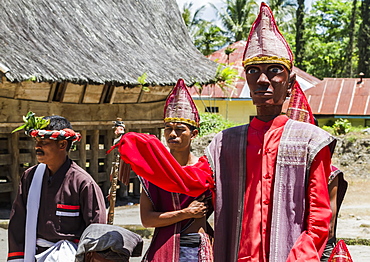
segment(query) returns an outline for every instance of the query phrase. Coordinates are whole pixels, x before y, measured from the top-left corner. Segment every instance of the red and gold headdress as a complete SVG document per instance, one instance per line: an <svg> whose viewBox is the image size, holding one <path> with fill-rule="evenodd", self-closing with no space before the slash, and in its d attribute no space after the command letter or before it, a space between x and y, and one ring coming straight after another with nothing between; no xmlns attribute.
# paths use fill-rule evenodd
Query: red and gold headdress
<svg viewBox="0 0 370 262"><path fill-rule="evenodd" d="M292 89L291 97L290 98L288 108L286 114L288 117L294 120L315 124L315 121L311 108L303 91L300 87L299 83L296 80L295 83Z"/></svg>
<svg viewBox="0 0 370 262"><path fill-rule="evenodd" d="M176 85L169 95L166 101L164 109L164 122L179 122L188 124L199 128L199 123L200 119L198 111L192 98L188 91L183 79L179 79Z"/></svg>
<svg viewBox="0 0 370 262"><path fill-rule="evenodd" d="M328 261L331 262L353 262L352 258L344 241L344 240L340 239L334 248Z"/></svg>
<svg viewBox="0 0 370 262"><path fill-rule="evenodd" d="M284 65L291 71L293 64L293 54L287 42L280 32L276 24L272 11L266 4L262 2L260 8L260 12L257 18L253 24L248 38L243 58L243 67L253 64L272 63L276 63Z"/></svg>

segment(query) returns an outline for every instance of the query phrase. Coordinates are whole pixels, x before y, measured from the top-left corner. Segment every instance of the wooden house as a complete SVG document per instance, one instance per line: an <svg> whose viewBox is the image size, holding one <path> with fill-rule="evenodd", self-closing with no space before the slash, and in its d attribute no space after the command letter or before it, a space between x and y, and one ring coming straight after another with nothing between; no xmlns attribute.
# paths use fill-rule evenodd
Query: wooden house
<svg viewBox="0 0 370 262"><path fill-rule="evenodd" d="M11 134L12 130L22 124L22 117L29 111L35 112L37 116L58 115L66 117L83 137L76 150L70 153L71 158L88 171L100 185L109 185L109 175L114 155L106 155L106 151L112 144L113 138L112 123L117 117L121 117L125 123L128 131L137 131L159 135L159 131L163 124L163 106L167 95L181 76L188 85L197 82L206 83L214 77L217 65L205 57L193 46L175 0L71 0L67 1L57 0L52 1L36 0L1 0L0 6L0 200L13 199L16 193L20 175L27 168L37 163L35 156L33 141L21 132ZM145 83L138 81L139 77L145 78Z"/></svg>

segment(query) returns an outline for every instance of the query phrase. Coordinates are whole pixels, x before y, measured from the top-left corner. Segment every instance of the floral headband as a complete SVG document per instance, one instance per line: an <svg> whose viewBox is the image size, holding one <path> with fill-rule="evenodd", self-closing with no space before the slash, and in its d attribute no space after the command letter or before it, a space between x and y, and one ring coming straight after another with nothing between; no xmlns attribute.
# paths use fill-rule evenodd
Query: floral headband
<svg viewBox="0 0 370 262"><path fill-rule="evenodd" d="M34 137L46 138L54 140L72 140L73 143L81 140L81 134L71 129L67 128L60 130L48 130L42 129L49 125L50 121L48 118L47 120L42 117L35 117L35 113L29 111L26 116L22 116L25 123L21 126L13 130L12 133L23 129L25 130L25 134L29 136Z"/></svg>

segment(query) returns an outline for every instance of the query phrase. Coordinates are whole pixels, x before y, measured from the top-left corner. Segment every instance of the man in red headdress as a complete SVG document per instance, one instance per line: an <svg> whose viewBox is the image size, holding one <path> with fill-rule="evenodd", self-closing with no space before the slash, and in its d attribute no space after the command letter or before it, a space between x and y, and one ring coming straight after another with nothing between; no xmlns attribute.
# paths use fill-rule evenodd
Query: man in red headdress
<svg viewBox="0 0 370 262"><path fill-rule="evenodd" d="M240 261L272 261L276 262L289 261L319 261L328 237L331 214L327 183L330 172L331 154L336 140L326 132L311 124L295 121L281 114L283 104L296 80L292 72L293 56L290 48L278 29L270 8L262 2L259 15L252 27L244 54L244 63L247 81L250 89L253 102L257 109L257 116L249 124L225 130L216 135L206 150L206 155L214 173L213 178L196 168L187 167L181 168L175 165L170 166L171 160L166 161L161 157L162 153L152 151L155 142L150 138L128 133L123 138L119 146L122 159L133 166L134 171L166 189L177 192L185 192L190 195L200 193L206 188L210 188L214 191L215 223L215 233L214 252L215 261L227 262ZM163 181L158 178L163 176L167 177ZM151 152L152 158L145 152Z"/></svg>
<svg viewBox="0 0 370 262"><path fill-rule="evenodd" d="M8 235L8 242L9 246L8 261L17 262L25 261L30 262L35 261L35 253L39 259L53 257L54 261L74 261L78 241L86 227L93 223L106 223L106 209L103 195L100 188L89 174L67 156L72 143L80 140L81 135L73 130L69 121L62 116L34 117L33 113L29 113L26 119L31 125L26 127L26 134L34 138L36 155L39 164L26 170L21 178L18 192L11 211ZM61 251L57 255L54 251Z"/></svg>
<svg viewBox="0 0 370 262"><path fill-rule="evenodd" d="M207 222L207 218L212 212L212 207L206 197L212 195L209 191L198 198L188 196L184 194L172 193L161 188L151 183L147 180L141 178L143 187L140 202L140 209L142 224L146 227L155 227L155 232L150 246L143 260L144 261L192 262L205 261L213 261L212 249L208 233L211 229ZM212 172L205 157L200 159L190 152L191 143L198 133L199 121L199 114L183 80L179 79L177 84L168 97L166 103L164 110L164 137L172 155L177 162L182 166L193 166L211 174Z"/></svg>
<svg viewBox="0 0 370 262"><path fill-rule="evenodd" d="M328 188L330 200L330 204L332 212L332 217L330 223L329 238L321 258L321 262L326 262L329 258L336 243L336 233L337 221L338 213L347 190L348 184L344 178L344 174L339 169L332 165L331 166L331 171L330 175L328 179ZM312 111L305 95L298 82L296 82L292 90L290 98L289 104L286 115L290 118L294 120L310 123L318 126L317 120L313 117Z"/></svg>

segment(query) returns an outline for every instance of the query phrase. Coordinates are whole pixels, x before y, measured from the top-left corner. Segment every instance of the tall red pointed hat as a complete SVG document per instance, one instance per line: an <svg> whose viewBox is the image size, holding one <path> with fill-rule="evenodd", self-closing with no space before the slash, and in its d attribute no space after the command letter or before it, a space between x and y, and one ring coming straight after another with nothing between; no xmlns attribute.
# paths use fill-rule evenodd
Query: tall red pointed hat
<svg viewBox="0 0 370 262"><path fill-rule="evenodd" d="M164 109L164 122L179 122L188 124L199 128L199 123L200 119L198 111L194 102L190 94L187 89L187 87L183 79L179 79L176 85L171 92L168 97Z"/></svg>
<svg viewBox="0 0 370 262"><path fill-rule="evenodd" d="M329 262L353 262L353 261L346 245L344 241L345 240L339 240L335 247L334 248L328 261Z"/></svg>
<svg viewBox="0 0 370 262"><path fill-rule="evenodd" d="M315 125L315 121L311 108L305 95L298 82L296 80L292 89L288 107L286 114L288 117L294 120L310 123Z"/></svg>
<svg viewBox="0 0 370 262"><path fill-rule="evenodd" d="M262 2L260 8L260 12L257 18L253 24L248 38L243 58L243 63L244 67L252 64L271 63L276 63L284 65L291 71L293 64L293 54L287 42L280 32L277 26L272 12L268 5Z"/></svg>

